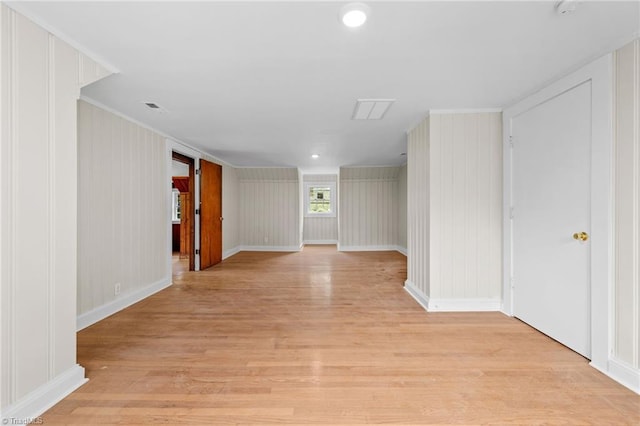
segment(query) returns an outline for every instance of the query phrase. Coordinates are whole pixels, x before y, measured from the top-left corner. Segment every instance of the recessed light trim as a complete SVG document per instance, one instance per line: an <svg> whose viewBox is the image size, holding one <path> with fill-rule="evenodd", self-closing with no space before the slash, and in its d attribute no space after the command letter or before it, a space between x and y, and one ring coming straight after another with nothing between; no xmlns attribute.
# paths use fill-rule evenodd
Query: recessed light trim
<svg viewBox="0 0 640 426"><path fill-rule="evenodd" d="M319 155L317 154L313 154L310 156L314 159L320 158L319 157Z"/></svg>
<svg viewBox="0 0 640 426"><path fill-rule="evenodd" d="M368 6L362 3L349 3L342 7L340 13L340 19L342 23L346 26L350 28L357 28L363 25L367 20L370 13L370 10Z"/></svg>

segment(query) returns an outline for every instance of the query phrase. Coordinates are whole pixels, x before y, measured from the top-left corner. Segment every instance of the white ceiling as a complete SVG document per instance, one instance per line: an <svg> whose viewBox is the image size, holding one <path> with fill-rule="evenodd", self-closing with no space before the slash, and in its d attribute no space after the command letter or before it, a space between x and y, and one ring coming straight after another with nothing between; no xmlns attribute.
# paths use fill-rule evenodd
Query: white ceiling
<svg viewBox="0 0 640 426"><path fill-rule="evenodd" d="M398 165L405 162L406 132L433 109L501 108L560 76L630 40L640 29L640 2L580 2L575 13L561 17L554 12L554 2L367 2L373 14L363 28L349 30L338 21L338 13L344 2L22 2L9 4L117 68L120 72L83 89L83 95L237 166L292 166L306 169L356 165ZM358 98L397 99L381 121L351 121L354 104ZM162 114L152 112L142 103L151 101L168 110Z"/></svg>

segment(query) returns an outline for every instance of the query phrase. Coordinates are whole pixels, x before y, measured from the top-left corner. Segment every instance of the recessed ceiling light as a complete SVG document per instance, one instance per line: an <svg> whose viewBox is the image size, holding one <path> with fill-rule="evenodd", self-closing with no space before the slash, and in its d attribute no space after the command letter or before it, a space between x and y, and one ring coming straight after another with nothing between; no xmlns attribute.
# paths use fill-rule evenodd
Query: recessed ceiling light
<svg viewBox="0 0 640 426"><path fill-rule="evenodd" d="M356 28L362 26L366 21L369 14L369 10L368 6L362 3L350 3L344 6L343 6L340 12L340 18L344 25L350 28Z"/></svg>
<svg viewBox="0 0 640 426"><path fill-rule="evenodd" d="M319 157L319 155L317 154L313 154L310 156L314 159L320 158Z"/></svg>

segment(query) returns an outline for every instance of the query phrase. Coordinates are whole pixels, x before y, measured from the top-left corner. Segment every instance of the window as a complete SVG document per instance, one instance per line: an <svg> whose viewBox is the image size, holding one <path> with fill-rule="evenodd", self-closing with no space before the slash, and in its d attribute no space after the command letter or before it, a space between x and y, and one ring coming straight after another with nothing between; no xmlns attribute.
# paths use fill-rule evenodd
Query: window
<svg viewBox="0 0 640 426"><path fill-rule="evenodd" d="M305 183L305 216L310 217L318 216L335 217L336 215L335 203L336 193L336 186L334 182L324 182Z"/></svg>
<svg viewBox="0 0 640 426"><path fill-rule="evenodd" d="M174 188L173 187L172 194L172 222L177 223L181 222L180 207L180 193L178 189Z"/></svg>

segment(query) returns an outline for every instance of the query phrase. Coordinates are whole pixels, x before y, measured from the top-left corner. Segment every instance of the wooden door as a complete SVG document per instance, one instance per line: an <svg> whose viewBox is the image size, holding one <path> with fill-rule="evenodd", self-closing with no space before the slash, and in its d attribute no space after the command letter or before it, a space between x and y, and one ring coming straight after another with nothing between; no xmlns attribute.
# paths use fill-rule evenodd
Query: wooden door
<svg viewBox="0 0 640 426"><path fill-rule="evenodd" d="M590 258L591 240L582 241L578 236L584 231L586 239L591 232L590 204L591 142L591 82L586 82L525 111L512 120L513 195L513 311L515 316L588 358L591 356L590 327Z"/></svg>
<svg viewBox="0 0 640 426"><path fill-rule="evenodd" d="M201 204L200 209L200 269L203 270L221 262L222 258L222 166L204 160L200 160L200 191L201 195L200 200Z"/></svg>
<svg viewBox="0 0 640 426"><path fill-rule="evenodd" d="M180 258L187 258L191 259L191 254L193 245L192 240L192 231L193 227L192 222L192 216L190 213L193 209L191 198L191 195L188 191L180 194L181 217L180 234Z"/></svg>

